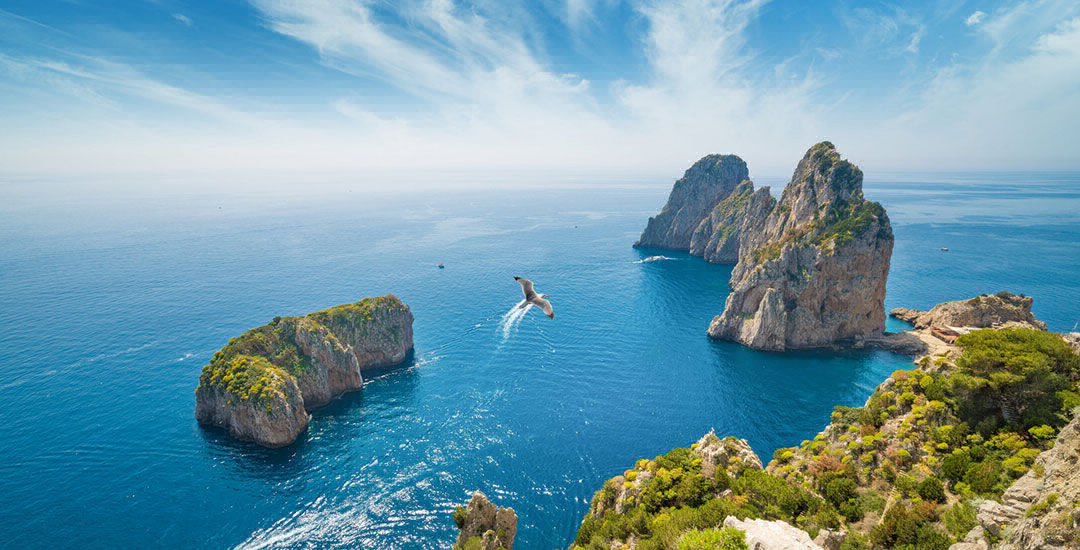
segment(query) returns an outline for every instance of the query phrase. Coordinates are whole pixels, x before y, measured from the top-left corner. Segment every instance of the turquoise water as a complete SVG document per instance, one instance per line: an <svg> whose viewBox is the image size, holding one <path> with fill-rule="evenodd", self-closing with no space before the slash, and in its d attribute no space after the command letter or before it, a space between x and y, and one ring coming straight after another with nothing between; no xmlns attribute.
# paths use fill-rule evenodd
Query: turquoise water
<svg viewBox="0 0 1080 550"><path fill-rule="evenodd" d="M9 182L0 187L0 404L4 434L0 455L0 538L9 548L249 547L445 548L456 534L449 512L477 488L520 514L518 549L567 546L594 490L635 461L693 442L709 429L745 436L764 458L821 430L834 404L858 404L894 369L908 367L910 358L879 352L768 354L705 338L705 326L722 309L730 268L669 252L670 261L637 263L654 252L629 248L649 216L664 202L670 181L645 185L561 185L530 197L504 190L374 194L349 186L291 187L139 186ZM886 306L927 307L939 301L1006 289L1036 296L1035 312L1055 330L1069 330L1080 318L1080 175L1076 174L903 176L867 181L867 195L886 204L897 238ZM415 316L416 356L406 365L372 374L366 388L315 412L310 429L295 446L273 451L232 441L218 430L201 428L193 421L194 390L200 366L230 338L277 315L296 314L391 291L411 305ZM555 322L533 310L513 323L508 314L521 295L512 275L531 277L556 306Z"/></svg>

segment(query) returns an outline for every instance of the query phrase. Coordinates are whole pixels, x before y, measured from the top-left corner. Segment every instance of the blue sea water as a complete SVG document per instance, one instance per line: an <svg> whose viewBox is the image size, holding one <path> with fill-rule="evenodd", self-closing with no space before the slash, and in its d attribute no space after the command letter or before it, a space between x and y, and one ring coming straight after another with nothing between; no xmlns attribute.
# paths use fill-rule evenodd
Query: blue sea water
<svg viewBox="0 0 1080 550"><path fill-rule="evenodd" d="M859 405L892 370L909 367L910 358L881 352L763 354L704 337L708 321L722 310L731 268L664 251L670 260L641 263L651 252L630 248L647 218L662 205L671 184L661 178L647 182L535 185L530 195L507 188L389 193L365 191L362 185L291 186L123 185L8 180L0 186L0 426L0 540L6 548L233 547L446 548L457 534L449 513L477 488L520 514L518 549L568 546L596 488L637 460L688 445L709 430L746 437L766 461L774 449L811 437L825 425L833 404ZM871 176L865 194L887 206L897 236L886 305L919 307L1004 289L1036 296L1034 311L1056 331L1071 330L1080 317L1080 174L976 174ZM200 428L192 418L199 369L228 339L277 315L299 314L389 291L403 298L415 313L416 354L406 365L373 373L364 389L316 411L309 429L291 448L269 450L233 441L219 430ZM556 307L554 322L534 310L513 316L521 292L512 275L531 277Z"/></svg>

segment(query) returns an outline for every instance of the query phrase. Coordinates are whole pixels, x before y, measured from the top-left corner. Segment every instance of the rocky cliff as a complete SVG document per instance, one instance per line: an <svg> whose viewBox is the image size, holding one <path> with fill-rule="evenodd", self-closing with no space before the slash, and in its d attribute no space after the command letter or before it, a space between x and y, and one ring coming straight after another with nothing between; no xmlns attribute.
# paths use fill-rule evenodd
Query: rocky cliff
<svg viewBox="0 0 1080 550"><path fill-rule="evenodd" d="M707 261L714 263L733 264L737 262L743 235L760 232L769 213L775 207L776 201L771 195L768 186L755 190L752 181L742 181L731 194L714 207L710 214L703 219L692 235L689 252L693 255L702 257Z"/></svg>
<svg viewBox="0 0 1080 550"><path fill-rule="evenodd" d="M758 548L816 548L859 550L901 548L969 550L987 549L1000 542L1002 548L1077 548L1080 478L1080 358L1060 336L1026 327L972 330L937 354L920 358L915 369L897 371L879 385L863 407L837 407L826 429L795 447L778 449L764 471L745 442L710 434L687 449L677 449L651 460L639 460L633 468L607 482L594 496L573 548L679 549L691 540L722 540L722 528L740 530L746 543Z"/></svg>
<svg viewBox="0 0 1080 550"><path fill-rule="evenodd" d="M694 232L719 203L730 195L737 185L747 179L748 171L745 162L735 155L713 155L703 157L687 170L682 178L676 181L666 204L658 215L649 219L645 229L634 247L689 250Z"/></svg>
<svg viewBox="0 0 1080 550"><path fill-rule="evenodd" d="M491 503L483 493L476 490L467 506L456 508L453 515L460 532L452 550L512 550L517 528L517 517L512 508L501 508Z"/></svg>
<svg viewBox="0 0 1080 550"><path fill-rule="evenodd" d="M951 550L980 550L994 547L1003 550L1026 550L1080 547L1080 430L1080 417L1076 417L1060 431L1053 447L1039 455L1032 468L1006 490L1000 501L986 500L979 505L977 515L978 526L967 534L963 542L952 545Z"/></svg>
<svg viewBox="0 0 1080 550"><path fill-rule="evenodd" d="M714 338L735 340L755 349L772 350L825 347L883 332L884 324L884 293L894 239L888 217L880 204L865 200L862 191L862 171L856 166L842 159L831 142L822 142L809 149L797 166L777 205L770 211L758 230L745 232L740 236L739 259L732 273L730 293L723 314L713 319L707 333Z"/></svg>
<svg viewBox="0 0 1080 550"><path fill-rule="evenodd" d="M308 425L307 409L324 405L344 392L360 389L363 384L362 370L401 363L413 346L412 315L407 306L393 295L342 305L300 317L277 317L272 322L233 339L214 355L210 363L203 367L196 393L196 418L201 423L225 428L237 439L253 441L268 448L289 445Z"/></svg>
<svg viewBox="0 0 1080 550"><path fill-rule="evenodd" d="M905 308L896 308L890 311L890 315L913 324L918 329L934 327L939 328L957 327L984 328L1008 324L1012 326L1026 327L1046 331L1046 324L1037 320L1031 311L1033 301L1031 297L1020 296L1005 291L992 295L984 294L970 299L946 302L936 305L929 312Z"/></svg>

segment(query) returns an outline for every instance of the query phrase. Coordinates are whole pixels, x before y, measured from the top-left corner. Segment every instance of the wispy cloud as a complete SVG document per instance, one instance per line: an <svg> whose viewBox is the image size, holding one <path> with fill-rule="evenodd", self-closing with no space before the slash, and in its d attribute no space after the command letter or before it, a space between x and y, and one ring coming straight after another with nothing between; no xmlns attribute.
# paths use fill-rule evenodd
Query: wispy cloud
<svg viewBox="0 0 1080 550"><path fill-rule="evenodd" d="M964 54L944 50L939 43L963 14L885 5L827 12L849 28L849 36L810 28L797 38L798 49L777 54L758 32L763 24L775 24L776 10L767 0L632 0L616 7L612 0L469 2L465 0L249 0L259 15L258 33L315 59L304 75L333 75L333 86L304 82L297 102L265 100L230 79L218 78L198 87L194 66L157 70L137 57L48 46L31 53L0 50L0 86L18 91L38 115L0 111L0 120L39 131L0 133L0 165L11 168L53 167L57 155L73 158L64 166L231 169L364 171L380 168L530 168L658 170L674 174L705 152L739 152L757 173L783 173L810 143L830 138L857 160L909 167L913 154L922 164L987 163L1023 152L1059 163L1072 157L1069 121L1080 119L1075 90L1080 88L1080 5L1066 0L1027 0L981 14L969 33L955 33ZM601 76L580 63L567 63L564 44L553 44L551 35L589 41L614 12L632 9L625 66ZM867 58L890 60L900 74L851 82L851 73ZM54 28L0 12L0 18L42 34ZM190 17L164 11L186 26Z"/></svg>
<svg viewBox="0 0 1080 550"><path fill-rule="evenodd" d="M975 10L965 21L965 25L970 27L975 26L982 22L985 18L987 14L984 12L979 10Z"/></svg>

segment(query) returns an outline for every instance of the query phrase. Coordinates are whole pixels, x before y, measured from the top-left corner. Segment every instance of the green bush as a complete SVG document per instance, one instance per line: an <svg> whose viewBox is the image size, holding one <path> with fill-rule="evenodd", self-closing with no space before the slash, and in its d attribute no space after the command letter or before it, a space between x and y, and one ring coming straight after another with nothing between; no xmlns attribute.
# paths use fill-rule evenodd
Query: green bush
<svg viewBox="0 0 1080 550"><path fill-rule="evenodd" d="M945 501L945 493L943 485L941 481L935 477L928 477L920 483L917 488L917 492L922 499L929 501L939 503Z"/></svg>
<svg viewBox="0 0 1080 550"><path fill-rule="evenodd" d="M678 550L747 550L748 546L745 540L745 533L733 528L725 527L721 529L694 530L686 533L680 538L677 546Z"/></svg>
<svg viewBox="0 0 1080 550"><path fill-rule="evenodd" d="M944 513L943 519L946 527L953 536L958 539L963 539L969 531L977 525L976 509L966 501L955 504Z"/></svg>
<svg viewBox="0 0 1080 550"><path fill-rule="evenodd" d="M461 506L459 506L454 509L453 514L453 519L458 528L460 529L463 527L467 517L467 509Z"/></svg>
<svg viewBox="0 0 1080 550"><path fill-rule="evenodd" d="M963 480L964 476L971 464L971 458L968 451L961 450L955 451L942 460L941 470L943 476L954 484Z"/></svg>
<svg viewBox="0 0 1080 550"><path fill-rule="evenodd" d="M844 477L834 479L827 484L825 491L825 496L828 501L838 508L849 500L854 499L857 495L857 485L853 480Z"/></svg>

